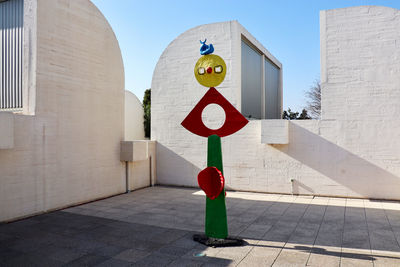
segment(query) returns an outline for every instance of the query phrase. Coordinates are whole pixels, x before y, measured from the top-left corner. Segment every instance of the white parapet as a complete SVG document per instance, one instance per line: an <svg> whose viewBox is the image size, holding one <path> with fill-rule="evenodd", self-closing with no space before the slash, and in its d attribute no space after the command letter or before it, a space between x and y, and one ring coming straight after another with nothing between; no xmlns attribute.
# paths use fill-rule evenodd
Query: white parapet
<svg viewBox="0 0 400 267"><path fill-rule="evenodd" d="M156 142L148 140L137 140L133 141L121 141L121 145L120 160L127 162L127 182L126 186L128 191L130 191L149 186L153 186L156 182Z"/></svg>
<svg viewBox="0 0 400 267"><path fill-rule="evenodd" d="M289 131L288 127L289 121L287 120L278 120L274 119L276 120L262 120L261 123L261 143L270 144L288 144L289 142Z"/></svg>
<svg viewBox="0 0 400 267"><path fill-rule="evenodd" d="M12 149L14 146L14 114L9 112L0 112L0 149Z"/></svg>
<svg viewBox="0 0 400 267"><path fill-rule="evenodd" d="M145 160L147 159L154 154L153 151L155 148L155 141L143 140L137 140L133 141L121 141L121 152L120 157L121 161L126 161L131 162Z"/></svg>

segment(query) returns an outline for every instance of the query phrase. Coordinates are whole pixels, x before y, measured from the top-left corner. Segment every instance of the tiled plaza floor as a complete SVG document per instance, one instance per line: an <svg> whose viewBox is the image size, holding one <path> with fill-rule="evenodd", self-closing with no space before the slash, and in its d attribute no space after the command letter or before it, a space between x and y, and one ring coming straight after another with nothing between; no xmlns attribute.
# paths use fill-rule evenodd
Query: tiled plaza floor
<svg viewBox="0 0 400 267"><path fill-rule="evenodd" d="M243 238L248 242L244 247L209 248L192 241L192 234L203 232L205 200L202 192L194 189L159 187L153 187L71 208L38 216L12 223L0 225L0 266L237 266L400 266L400 202L391 202L333 198L311 197L233 192L227 192L228 222L230 235Z"/></svg>

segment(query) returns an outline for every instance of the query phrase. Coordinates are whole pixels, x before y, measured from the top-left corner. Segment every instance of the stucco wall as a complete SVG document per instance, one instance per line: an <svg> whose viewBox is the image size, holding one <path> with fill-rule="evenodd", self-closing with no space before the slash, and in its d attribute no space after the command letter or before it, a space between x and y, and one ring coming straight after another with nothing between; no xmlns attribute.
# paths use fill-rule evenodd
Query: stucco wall
<svg viewBox="0 0 400 267"><path fill-rule="evenodd" d="M136 140L145 140L144 131L144 113L142 104L136 95L129 91L125 91L125 140L129 141Z"/></svg>
<svg viewBox="0 0 400 267"><path fill-rule="evenodd" d="M399 44L398 10L381 7L356 7L321 12L321 34L322 120L294 121L289 122L289 145L270 145L261 143L262 124L260 120L252 120L239 132L223 139L222 145L226 185L228 189L270 192L373 198L400 199L400 161L399 157L400 145L398 138L400 120L391 114L397 114L400 101L400 64L398 60ZM225 80L217 89L240 110L240 34L242 27L234 21L200 26L185 32L172 42L163 53L154 72L152 87L152 136L157 142L157 181L162 184L197 186L197 173L206 166L206 139L192 134L180 126L181 122L207 90L196 82L192 68L199 57L197 40L207 38L215 47L215 54L219 55L226 61L228 71ZM245 37L259 46L253 37Z"/></svg>
<svg viewBox="0 0 400 267"><path fill-rule="evenodd" d="M104 17L90 1L86 0L69 1L37 0L37 24L36 35L37 43L31 45L38 50L30 52L35 53L37 61L35 70L36 82L34 99L28 99L36 105L32 116L18 114L14 116L14 149L0 150L0 221L12 219L124 192L125 187L124 166L119 160L120 142L124 136L124 72L121 54L115 35Z"/></svg>

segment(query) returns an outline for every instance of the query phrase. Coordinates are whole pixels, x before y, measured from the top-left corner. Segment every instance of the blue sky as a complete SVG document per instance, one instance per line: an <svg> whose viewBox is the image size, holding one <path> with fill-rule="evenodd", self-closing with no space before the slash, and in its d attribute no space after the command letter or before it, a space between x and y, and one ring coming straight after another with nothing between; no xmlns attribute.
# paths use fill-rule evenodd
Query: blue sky
<svg viewBox="0 0 400 267"><path fill-rule="evenodd" d="M167 1L155 0L138 1L134 0L92 0L109 21L118 39L121 48L125 69L125 87L137 95L139 99L143 98L144 90L151 87L151 80L154 68L160 56L169 43L180 34L189 29L198 25L231 20L237 20L277 58L283 65L283 71L284 109L301 110L306 104L304 93L320 75L319 22L319 11L329 9L363 5L381 5L400 9L400 0L280 0L248 1L223 0L213 1L171 0Z"/></svg>

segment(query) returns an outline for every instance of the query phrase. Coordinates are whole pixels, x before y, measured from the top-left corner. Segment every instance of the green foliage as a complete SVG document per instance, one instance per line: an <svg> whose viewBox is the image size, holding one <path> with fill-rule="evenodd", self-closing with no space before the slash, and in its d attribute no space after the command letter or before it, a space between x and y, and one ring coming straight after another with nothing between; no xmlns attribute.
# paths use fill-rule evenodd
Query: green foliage
<svg viewBox="0 0 400 267"><path fill-rule="evenodd" d="M283 119L292 120L300 120L311 119L311 118L308 114L306 109L303 109L301 113L299 115L299 112L293 112L289 107L288 110L283 112L282 117Z"/></svg>
<svg viewBox="0 0 400 267"><path fill-rule="evenodd" d="M308 113L306 109L303 109L301 113L297 119L299 120L303 120L310 119L312 118L308 115Z"/></svg>
<svg viewBox="0 0 400 267"><path fill-rule="evenodd" d="M144 125L145 137L150 138L151 120L151 89L146 89L148 90L145 90L143 101L144 117Z"/></svg>

